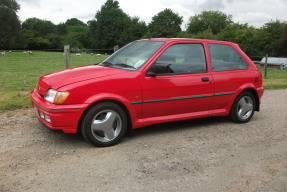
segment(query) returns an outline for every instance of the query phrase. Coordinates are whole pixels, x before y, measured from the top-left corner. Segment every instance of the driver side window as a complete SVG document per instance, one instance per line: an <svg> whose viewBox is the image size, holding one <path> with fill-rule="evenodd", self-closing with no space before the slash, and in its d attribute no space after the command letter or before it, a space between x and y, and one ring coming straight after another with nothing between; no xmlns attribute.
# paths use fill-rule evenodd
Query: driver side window
<svg viewBox="0 0 287 192"><path fill-rule="evenodd" d="M175 44L166 49L166 51L160 56L159 57L153 65L151 70L152 70L158 75L162 75L183 74L206 73L207 71L205 55L204 49L202 44Z"/></svg>

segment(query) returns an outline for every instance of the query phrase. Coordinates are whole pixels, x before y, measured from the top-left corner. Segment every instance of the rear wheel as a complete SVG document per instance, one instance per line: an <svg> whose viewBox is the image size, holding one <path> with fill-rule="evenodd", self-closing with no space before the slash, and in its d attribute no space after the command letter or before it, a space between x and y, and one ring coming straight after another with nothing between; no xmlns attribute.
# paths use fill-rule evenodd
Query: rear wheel
<svg viewBox="0 0 287 192"><path fill-rule="evenodd" d="M114 145L118 143L122 138L125 134L127 129L127 118L125 113L121 107L113 103L107 102L103 102L105 103L100 103L91 108L86 114L83 118L81 129L82 134L87 141L94 145L101 147L105 147Z"/></svg>
<svg viewBox="0 0 287 192"><path fill-rule="evenodd" d="M233 104L230 114L230 117L232 121L239 123L245 123L249 121L252 117L254 113L255 109L255 100L253 94L249 92L242 92L236 99Z"/></svg>

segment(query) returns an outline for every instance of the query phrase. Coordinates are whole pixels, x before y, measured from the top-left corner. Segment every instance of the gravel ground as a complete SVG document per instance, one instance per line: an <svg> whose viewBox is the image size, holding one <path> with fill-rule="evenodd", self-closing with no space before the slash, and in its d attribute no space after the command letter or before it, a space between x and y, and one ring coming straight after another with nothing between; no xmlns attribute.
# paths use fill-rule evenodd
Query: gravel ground
<svg viewBox="0 0 287 192"><path fill-rule="evenodd" d="M287 90L265 91L263 98L260 112L255 114L252 120L246 124L235 124L222 117L216 117L162 124L151 126L136 130L133 136L128 136L118 145L107 148L96 148L85 142L81 135L75 134L64 134L50 131L39 123L35 118L32 110L22 110L4 113L0 114L0 192L17 191L53 192L60 191L117 191L130 192L161 191L165 192L184 191L204 192L209 191L264 191L268 192L279 191L287 191L287 97Z"/></svg>

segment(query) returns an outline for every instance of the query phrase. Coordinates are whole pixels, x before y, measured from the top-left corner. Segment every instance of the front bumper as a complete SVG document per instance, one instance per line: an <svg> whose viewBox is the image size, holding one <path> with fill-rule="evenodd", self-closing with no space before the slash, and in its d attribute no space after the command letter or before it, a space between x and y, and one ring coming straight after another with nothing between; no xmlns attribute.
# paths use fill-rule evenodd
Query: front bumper
<svg viewBox="0 0 287 192"><path fill-rule="evenodd" d="M50 103L40 96L38 92L35 89L31 91L30 96L33 108L35 109L37 117L41 122L47 126L52 129L58 130L62 130L65 133L77 133L78 129L78 125L81 117L83 113L87 107L87 104L62 105L57 105ZM47 119L51 120L48 123ZM44 117L48 117L48 118L44 118Z"/></svg>

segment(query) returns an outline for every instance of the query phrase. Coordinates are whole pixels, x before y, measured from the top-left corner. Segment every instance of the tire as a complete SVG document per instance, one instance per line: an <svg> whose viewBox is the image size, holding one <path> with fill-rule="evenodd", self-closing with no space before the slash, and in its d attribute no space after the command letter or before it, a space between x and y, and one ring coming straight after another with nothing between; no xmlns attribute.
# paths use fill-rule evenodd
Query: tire
<svg viewBox="0 0 287 192"><path fill-rule="evenodd" d="M252 117L254 113L255 109L255 105L256 105L254 96L252 93L248 92L242 92L236 99L234 102L230 112L230 116L231 120L237 123L245 123L249 121Z"/></svg>
<svg viewBox="0 0 287 192"><path fill-rule="evenodd" d="M94 106L84 115L81 126L81 131L84 138L90 143L96 146L101 147L106 147L114 145L120 142L127 130L127 117L123 109L119 106L113 103L109 102L103 102L105 103L100 103Z"/></svg>

